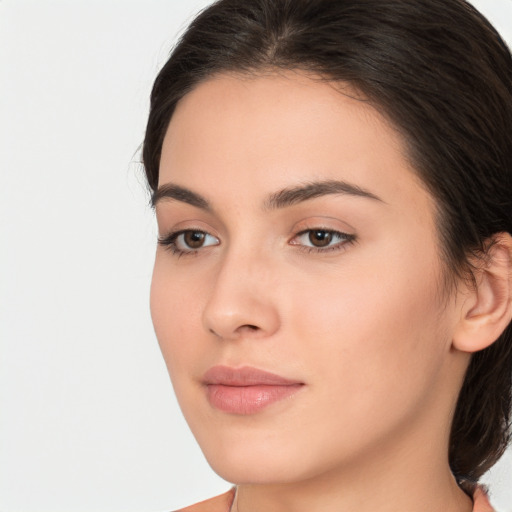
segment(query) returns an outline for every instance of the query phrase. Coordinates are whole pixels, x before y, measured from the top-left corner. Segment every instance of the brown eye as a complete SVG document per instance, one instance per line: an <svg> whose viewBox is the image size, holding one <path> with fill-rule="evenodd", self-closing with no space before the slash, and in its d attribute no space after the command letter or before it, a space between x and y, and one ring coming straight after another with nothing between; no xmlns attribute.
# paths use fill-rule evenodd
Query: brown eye
<svg viewBox="0 0 512 512"><path fill-rule="evenodd" d="M206 235L204 232L198 231L186 231L183 235L183 240L186 246L192 249L197 249L202 247L205 241Z"/></svg>
<svg viewBox="0 0 512 512"><path fill-rule="evenodd" d="M308 238L311 244L315 247L323 247L328 246L331 242L333 237L333 233L329 231L321 230L311 230L309 233Z"/></svg>
<svg viewBox="0 0 512 512"><path fill-rule="evenodd" d="M290 242L293 245L301 246L302 249L311 251L313 252L322 253L339 249L355 240L355 235L344 233L339 231L320 228L315 228L311 229L307 229L297 234Z"/></svg>
<svg viewBox="0 0 512 512"><path fill-rule="evenodd" d="M165 237L159 237L158 244L166 248L173 254L180 256L190 254L195 254L207 247L212 246L220 245L220 240L216 237L206 232L199 230L189 229L191 230L183 230L172 233Z"/></svg>

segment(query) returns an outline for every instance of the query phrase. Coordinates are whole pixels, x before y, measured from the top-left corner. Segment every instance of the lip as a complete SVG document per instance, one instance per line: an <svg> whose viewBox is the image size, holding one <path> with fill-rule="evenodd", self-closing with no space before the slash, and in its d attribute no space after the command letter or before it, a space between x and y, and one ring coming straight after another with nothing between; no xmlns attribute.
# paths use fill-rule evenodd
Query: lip
<svg viewBox="0 0 512 512"><path fill-rule="evenodd" d="M216 366L209 369L203 377L207 398L211 406L223 412L240 415L250 415L259 412L272 404L290 397L296 393L303 387L304 383L251 367L234 368L225 366Z"/></svg>

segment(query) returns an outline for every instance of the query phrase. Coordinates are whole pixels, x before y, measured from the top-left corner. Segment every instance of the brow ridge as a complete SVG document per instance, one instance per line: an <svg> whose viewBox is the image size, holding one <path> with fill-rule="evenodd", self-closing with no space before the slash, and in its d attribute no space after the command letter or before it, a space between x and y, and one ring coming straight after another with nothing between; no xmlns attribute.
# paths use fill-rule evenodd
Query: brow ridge
<svg viewBox="0 0 512 512"><path fill-rule="evenodd" d="M335 194L343 194L367 198L378 201L383 202L381 198L359 186L340 180L326 180L328 181L312 182L290 188L287 188L275 193L271 194L265 202L265 208L270 209L279 209L294 205L320 196Z"/></svg>
<svg viewBox="0 0 512 512"><path fill-rule="evenodd" d="M186 203L207 211L211 211L211 207L208 201L203 196L184 187L170 183L161 186L153 193L151 200L151 204L153 208L157 205L156 204L166 198Z"/></svg>
<svg viewBox="0 0 512 512"><path fill-rule="evenodd" d="M291 206L312 199L326 195L337 194L343 194L367 198L378 201L383 202L381 198L359 186L347 182L342 180L325 180L327 181L312 182L281 190L271 194L264 203L264 208L270 210L280 209ZM181 186L170 183L161 186L156 190L151 199L151 203L154 208L158 202L166 198L186 203L207 211L212 211L209 201L199 194Z"/></svg>

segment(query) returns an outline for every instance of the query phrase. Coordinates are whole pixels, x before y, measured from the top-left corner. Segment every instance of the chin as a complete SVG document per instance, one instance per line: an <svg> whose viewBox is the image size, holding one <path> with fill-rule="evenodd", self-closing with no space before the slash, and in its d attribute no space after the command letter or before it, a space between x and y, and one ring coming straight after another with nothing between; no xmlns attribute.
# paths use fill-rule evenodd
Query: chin
<svg viewBox="0 0 512 512"><path fill-rule="evenodd" d="M319 460L311 459L307 456L316 452L312 446L307 447L304 439L298 440L292 435L285 436L275 432L270 433L263 431L232 430L224 432L217 436L210 429L207 433L203 430L196 438L208 462L214 471L223 479L234 484L284 484L306 480L319 472L325 471L326 467L321 469Z"/></svg>
<svg viewBox="0 0 512 512"><path fill-rule="evenodd" d="M297 469L302 469L302 465L288 461L280 460L280 457L264 457L258 456L250 457L230 456L230 454L222 454L218 457L209 456L205 454L208 462L212 468L220 477L229 482L236 484L283 484L304 479L305 475L298 473Z"/></svg>

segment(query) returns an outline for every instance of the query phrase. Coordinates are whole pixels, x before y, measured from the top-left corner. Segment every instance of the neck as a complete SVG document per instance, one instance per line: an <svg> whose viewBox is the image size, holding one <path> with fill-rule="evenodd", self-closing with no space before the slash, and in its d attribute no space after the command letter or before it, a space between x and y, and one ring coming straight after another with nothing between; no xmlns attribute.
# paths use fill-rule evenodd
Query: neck
<svg viewBox="0 0 512 512"><path fill-rule="evenodd" d="M378 479L368 476L364 484L354 482L353 478L344 480L328 475L314 481L302 482L297 485L289 484L275 485L239 485L231 512L327 512L377 512L430 512L434 510L443 510L443 512L472 512L472 500L459 488L451 475L444 474L444 479L439 476L421 485L410 479L397 480Z"/></svg>

